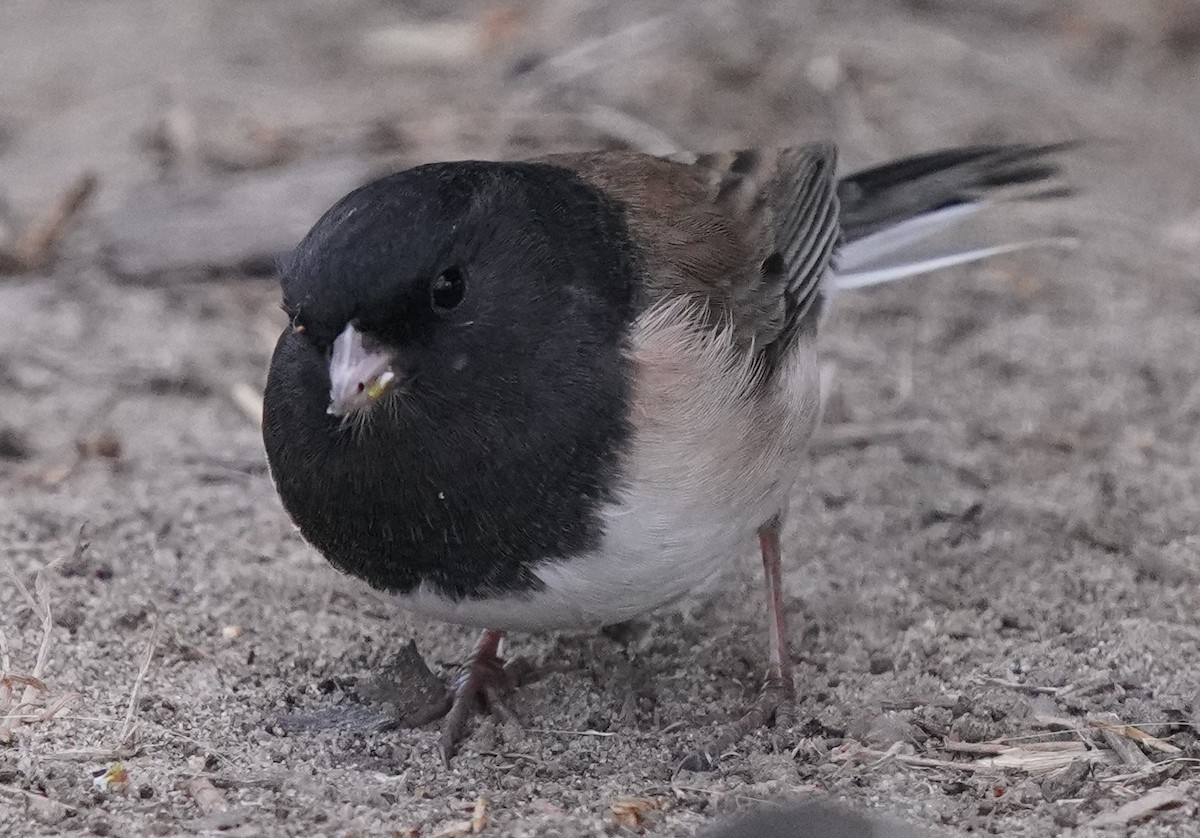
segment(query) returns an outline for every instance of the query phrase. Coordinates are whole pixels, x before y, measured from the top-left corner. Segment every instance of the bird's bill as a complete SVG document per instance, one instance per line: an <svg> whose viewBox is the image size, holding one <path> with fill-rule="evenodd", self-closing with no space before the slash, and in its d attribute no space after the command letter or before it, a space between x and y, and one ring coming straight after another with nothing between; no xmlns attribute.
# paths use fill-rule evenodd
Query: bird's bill
<svg viewBox="0 0 1200 838"><path fill-rule="evenodd" d="M352 325L347 325L334 342L329 362L330 392L330 402L327 410L328 414L341 417L369 407L389 390L397 376L392 367L396 356L389 350L379 345L364 344L363 334Z"/></svg>

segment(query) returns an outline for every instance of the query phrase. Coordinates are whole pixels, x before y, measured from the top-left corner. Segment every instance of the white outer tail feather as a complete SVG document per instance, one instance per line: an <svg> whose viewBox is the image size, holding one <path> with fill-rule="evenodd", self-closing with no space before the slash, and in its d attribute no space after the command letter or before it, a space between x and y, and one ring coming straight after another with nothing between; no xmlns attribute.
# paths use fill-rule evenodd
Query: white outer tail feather
<svg viewBox="0 0 1200 838"><path fill-rule="evenodd" d="M845 244L837 252L832 282L836 291L856 289L889 282L1039 246L1074 247L1078 241L1071 237L1046 237L1002 244L963 248L931 256L913 253L914 247L993 204L989 200L956 205L917 216Z"/></svg>

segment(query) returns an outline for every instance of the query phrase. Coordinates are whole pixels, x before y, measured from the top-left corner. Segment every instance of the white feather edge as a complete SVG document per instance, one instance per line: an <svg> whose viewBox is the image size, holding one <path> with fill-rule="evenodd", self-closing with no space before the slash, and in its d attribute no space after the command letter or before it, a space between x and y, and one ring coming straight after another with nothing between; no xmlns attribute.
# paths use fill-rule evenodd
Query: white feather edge
<svg viewBox="0 0 1200 838"><path fill-rule="evenodd" d="M852 290L885 283L1022 250L1044 246L1075 247L1079 242L1073 237L1044 237L988 246L972 247L935 255L905 256L906 251L990 206L991 202L981 201L974 203L954 206L928 213L876 232L844 245L838 252L833 283L837 290Z"/></svg>

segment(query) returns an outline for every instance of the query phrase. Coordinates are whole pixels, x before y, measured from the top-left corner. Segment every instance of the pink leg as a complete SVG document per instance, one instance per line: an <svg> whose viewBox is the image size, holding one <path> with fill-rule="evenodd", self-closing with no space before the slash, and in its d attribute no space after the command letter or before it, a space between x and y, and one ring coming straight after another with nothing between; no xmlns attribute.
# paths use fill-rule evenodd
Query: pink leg
<svg viewBox="0 0 1200 838"><path fill-rule="evenodd" d="M441 742L444 759L449 762L465 735L469 717L483 705L503 722L516 722L516 717L503 701L503 695L511 686L510 677L503 660L498 655L504 632L486 628L481 633L465 669L455 681L453 688L454 699L443 726Z"/></svg>
<svg viewBox="0 0 1200 838"><path fill-rule="evenodd" d="M759 529L759 536L764 572L767 609L769 665L764 689L750 709L709 747L686 757L680 767L692 770L711 770L714 758L734 745L752 730L766 726L774 720L778 727L790 727L795 721L795 693L783 598L780 543L781 515L776 515Z"/></svg>
<svg viewBox="0 0 1200 838"><path fill-rule="evenodd" d="M780 539L781 521L778 514L760 529L759 536L764 572L768 622L769 648L769 664L766 689L777 693L777 705L774 712L791 717L794 712L794 686L786 620L783 600Z"/></svg>

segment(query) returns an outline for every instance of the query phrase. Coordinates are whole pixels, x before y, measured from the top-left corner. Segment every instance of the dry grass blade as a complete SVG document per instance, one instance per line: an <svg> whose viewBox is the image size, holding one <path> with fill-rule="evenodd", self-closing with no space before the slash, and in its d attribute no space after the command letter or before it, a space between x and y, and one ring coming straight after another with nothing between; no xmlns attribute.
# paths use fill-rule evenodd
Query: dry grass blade
<svg viewBox="0 0 1200 838"><path fill-rule="evenodd" d="M12 741L12 731L18 721L23 721L22 714L26 708L32 707L38 693L45 691L44 676L53 636L53 618L49 597L48 571L55 567L61 560L57 559L40 568L35 576L34 593L30 592L13 567L8 564L8 573L15 586L35 614L40 618L42 635L32 674L17 677L22 679L25 687L21 697L15 706L11 706L11 693L7 688L1 695L9 706L0 707L6 714L0 722L0 743L6 744ZM10 673L11 658L4 638L4 652L5 668L2 674L6 683L14 679L15 673Z"/></svg>
<svg viewBox="0 0 1200 838"><path fill-rule="evenodd" d="M1088 721L1091 726L1099 729L1102 733L1110 733L1160 753L1172 756L1176 756L1183 753L1182 749L1171 743L1150 734L1136 726L1122 722L1115 714L1107 713L1092 715ZM1140 763L1149 760L1135 760Z"/></svg>
<svg viewBox="0 0 1200 838"><path fill-rule="evenodd" d="M129 697L126 713L114 751L120 751L127 746L136 729L136 714L138 697L145 680L156 649L160 630L160 623L156 618L143 659Z"/></svg>
<svg viewBox="0 0 1200 838"><path fill-rule="evenodd" d="M115 744L106 748L75 749L58 752L49 756L55 759L86 761L87 760L121 760L133 756L136 750L134 742L139 725L136 717L139 695L146 679L156 650L160 633L160 621L156 619L153 626L149 640L127 702L126 711L116 738ZM71 693L63 698L72 698L78 694Z"/></svg>
<svg viewBox="0 0 1200 838"><path fill-rule="evenodd" d="M1040 742L1010 746L988 743L970 752L991 754L971 762L947 760L901 753L894 747L887 751L872 750L852 740L833 751L832 760L843 762L864 762L872 759L871 767L877 767L893 761L909 766L923 768L940 768L958 771L981 772L1017 771L1036 776L1050 774L1066 768L1077 761L1102 762L1108 759L1104 752L1089 748L1081 742Z"/></svg>
<svg viewBox="0 0 1200 838"><path fill-rule="evenodd" d="M1100 815L1091 822L1091 826L1125 826L1147 818L1158 811L1177 807L1187 803L1189 799L1170 789L1158 789L1121 806L1113 812Z"/></svg>
<svg viewBox="0 0 1200 838"><path fill-rule="evenodd" d="M1035 776L1049 774L1065 769L1077 761L1098 762L1106 761L1107 757L1101 751L1087 748L1082 742L1063 742L1061 743L1033 743L1026 745L1012 747L1000 754L982 759L976 762L977 770L995 769L1020 771Z"/></svg>
<svg viewBox="0 0 1200 838"><path fill-rule="evenodd" d="M971 754L983 754L994 755L1003 753L1011 747L1003 742L964 742L950 741L943 744L943 750L951 752Z"/></svg>
<svg viewBox="0 0 1200 838"><path fill-rule="evenodd" d="M1063 692L1067 687L1055 687L1030 684L990 677L982 680L987 684L1034 694L1057 695Z"/></svg>
<svg viewBox="0 0 1200 838"><path fill-rule="evenodd" d="M48 688L45 682L35 677L6 672L1 677L7 685L17 684L34 688L40 691L47 691Z"/></svg>
<svg viewBox="0 0 1200 838"><path fill-rule="evenodd" d="M1125 765L1138 769L1148 766L1151 761L1134 740L1125 731L1127 727L1114 713L1101 713L1093 716L1089 719L1089 723L1099 730L1106 743L1118 756Z"/></svg>
<svg viewBox="0 0 1200 838"><path fill-rule="evenodd" d="M1186 767L1200 767L1200 759L1196 758L1178 757L1148 764L1141 769L1134 772L1100 778L1098 782L1109 785L1128 785L1157 779L1161 775L1177 776L1180 771Z"/></svg>
<svg viewBox="0 0 1200 838"><path fill-rule="evenodd" d="M60 696L40 714L34 717L27 717L22 720L44 722L63 716L64 712L77 708L83 702L83 694L76 692L67 692Z"/></svg>
<svg viewBox="0 0 1200 838"><path fill-rule="evenodd" d="M150 726L167 736L195 746L203 753L215 756L227 764L236 765L237 761L231 755L216 748L210 744L163 725L142 719L138 724ZM112 749L77 749L46 754L44 758L73 761L109 759L113 757ZM112 725L122 723L122 719L101 716L60 714L55 717L62 720L84 721ZM78 696L78 693L69 693L68 696Z"/></svg>

